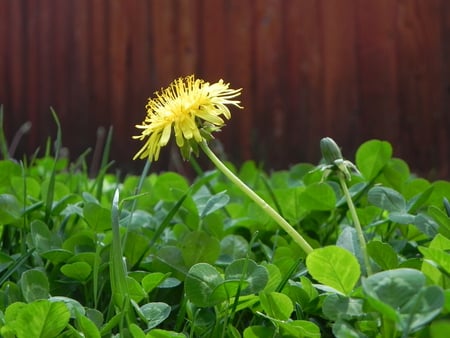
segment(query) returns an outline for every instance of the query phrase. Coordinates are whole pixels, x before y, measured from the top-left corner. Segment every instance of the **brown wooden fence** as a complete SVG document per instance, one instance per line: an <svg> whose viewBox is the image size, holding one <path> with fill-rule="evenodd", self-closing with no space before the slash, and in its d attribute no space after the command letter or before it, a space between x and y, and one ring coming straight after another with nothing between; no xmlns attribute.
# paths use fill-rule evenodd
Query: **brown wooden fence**
<svg viewBox="0 0 450 338"><path fill-rule="evenodd" d="M25 121L32 121L32 131L23 139L18 151L30 153L56 134L49 107L54 107L62 121L63 141L74 157L94 144L98 126L114 126L112 158L125 167L130 166L132 154L141 146L130 139L135 132L134 125L142 121L147 98L177 77L193 73L209 81L224 80L244 89L242 99L245 110L233 112L233 118L218 136L231 160L238 162L249 158L265 162L268 167L285 168L293 163L319 160L319 138L330 135L343 147L344 153L351 159L357 146L366 139L377 138L392 142L396 156L405 158L416 171L427 174L433 171L436 177L450 178L450 1L446 0L0 0L0 101L4 106L6 130L9 140Z"/></svg>

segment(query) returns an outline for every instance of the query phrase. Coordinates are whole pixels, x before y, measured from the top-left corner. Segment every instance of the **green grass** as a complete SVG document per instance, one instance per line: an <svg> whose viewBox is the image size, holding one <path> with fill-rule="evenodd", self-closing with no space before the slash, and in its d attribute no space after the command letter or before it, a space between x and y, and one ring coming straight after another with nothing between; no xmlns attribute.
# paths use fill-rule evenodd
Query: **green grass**
<svg viewBox="0 0 450 338"><path fill-rule="evenodd" d="M0 167L0 335L5 337L289 337L443 337L450 329L450 219L449 215L450 183L446 181L431 182L411 174L407 163L393 156L390 143L374 140L362 144L354 156L360 174L352 174L347 195L342 192L340 178L331 175L323 179L323 173L316 165L301 163L282 171L266 173L250 160L238 168L227 162L227 167L278 212L312 245L314 250L308 254L250 199L217 170L204 171L197 165L197 176L192 182L174 172L154 173L147 161L140 176L129 175L121 180L109 173L110 130L96 177L90 177L85 153L74 164L59 156L61 130L55 114L58 130L54 149L48 146L44 156L15 161L9 158L3 130ZM368 259L364 257L360 244L360 235L354 226L355 213L361 223ZM348 209L348 195L355 206L354 212Z"/></svg>

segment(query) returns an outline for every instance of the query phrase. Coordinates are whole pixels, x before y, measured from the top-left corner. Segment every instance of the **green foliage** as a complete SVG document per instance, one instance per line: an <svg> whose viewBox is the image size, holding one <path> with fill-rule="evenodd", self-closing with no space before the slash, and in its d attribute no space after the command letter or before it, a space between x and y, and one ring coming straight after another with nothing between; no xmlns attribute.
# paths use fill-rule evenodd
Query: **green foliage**
<svg viewBox="0 0 450 338"><path fill-rule="evenodd" d="M372 274L368 274L353 221L338 180L331 176L323 179L323 173L311 164L298 164L286 170L266 173L253 162L246 162L239 168L227 165L251 188L296 228L315 249L307 256L279 227L233 185L215 170L202 173L190 181L175 172L151 173L147 163L140 177L129 175L121 179L108 173L108 154L104 153L99 174L93 178L88 174L84 156L74 163L58 157L61 138L59 134L54 158L49 150L43 158L34 158L28 163L17 163L8 157L0 162L0 334L4 337L107 337L111 336L140 337L445 337L449 329L450 297L450 183L445 181L432 182L412 175L406 162L392 157L392 147L388 142L372 140L365 143L356 151L356 165L360 173L352 174L349 191L364 233Z"/></svg>
<svg viewBox="0 0 450 338"><path fill-rule="evenodd" d="M21 213L21 208L18 199L14 195L6 194L0 194L0 225L5 225L9 224L14 223L20 219Z"/></svg>
<svg viewBox="0 0 450 338"><path fill-rule="evenodd" d="M17 336L19 338L24 337L57 337L69 323L70 314L69 310L65 304L61 302L53 302L46 300L41 300L25 304L14 303L17 306L10 306L5 313L5 319L8 324L1 328L2 334L7 337L13 337Z"/></svg>
<svg viewBox="0 0 450 338"><path fill-rule="evenodd" d="M317 249L306 258L306 266L312 277L323 284L332 288L338 292L347 295L353 290L360 277L360 267L357 259L349 251L337 246L329 246Z"/></svg>
<svg viewBox="0 0 450 338"><path fill-rule="evenodd" d="M391 160L392 152L392 147L387 141L372 140L367 142L360 146L356 153L356 164L359 170L367 181L370 181L376 178L389 162Z"/></svg>
<svg viewBox="0 0 450 338"><path fill-rule="evenodd" d="M428 323L440 313L444 305L444 294L442 289L436 285L428 286L425 285L425 277L420 271L411 269L397 269L391 270L383 271L373 275L362 281L363 290L366 295L369 305L382 315L383 321L388 323L383 327L384 331L384 336L395 336L395 332L398 330L402 332L404 336L416 331ZM395 326L388 325L393 322Z"/></svg>

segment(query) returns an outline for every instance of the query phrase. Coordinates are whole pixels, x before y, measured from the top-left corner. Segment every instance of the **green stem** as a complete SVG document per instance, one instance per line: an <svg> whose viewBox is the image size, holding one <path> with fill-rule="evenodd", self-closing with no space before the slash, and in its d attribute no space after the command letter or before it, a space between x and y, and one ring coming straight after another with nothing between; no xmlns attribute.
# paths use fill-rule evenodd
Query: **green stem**
<svg viewBox="0 0 450 338"><path fill-rule="evenodd" d="M220 171L233 183L244 193L263 209L264 212L269 216L284 230L288 233L288 234L303 250L307 254L311 253L313 249L305 239L278 213L242 181L231 171L223 163L211 150L205 141L199 145L207 156Z"/></svg>
<svg viewBox="0 0 450 338"><path fill-rule="evenodd" d="M354 204L347 186L343 173L339 172L337 176L339 177L339 181L342 189L344 193L345 198L351 214L357 234L362 254L363 254L364 261L366 268L367 275L371 275L372 271L368 254L367 249L366 243L361 225L358 218Z"/></svg>

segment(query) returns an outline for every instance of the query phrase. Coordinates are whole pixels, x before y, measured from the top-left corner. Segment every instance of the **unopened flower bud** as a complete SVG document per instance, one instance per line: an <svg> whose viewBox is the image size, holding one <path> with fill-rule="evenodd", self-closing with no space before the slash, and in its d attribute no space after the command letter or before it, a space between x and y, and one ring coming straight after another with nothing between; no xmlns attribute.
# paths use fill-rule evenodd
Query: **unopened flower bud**
<svg viewBox="0 0 450 338"><path fill-rule="evenodd" d="M326 163L326 164L331 165L337 163L334 161L339 160L343 160L342 154L338 146L335 142L334 140L329 137L326 137L321 139L320 144L322 155Z"/></svg>

